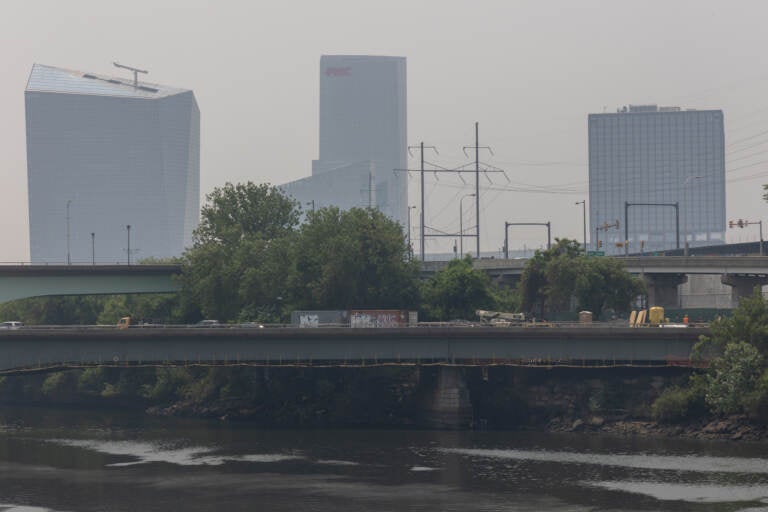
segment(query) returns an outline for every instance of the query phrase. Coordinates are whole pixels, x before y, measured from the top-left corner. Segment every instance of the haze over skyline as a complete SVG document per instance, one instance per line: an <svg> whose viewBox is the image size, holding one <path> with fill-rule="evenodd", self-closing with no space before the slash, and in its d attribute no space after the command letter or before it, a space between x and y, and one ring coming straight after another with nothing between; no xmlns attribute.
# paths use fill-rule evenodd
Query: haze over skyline
<svg viewBox="0 0 768 512"><path fill-rule="evenodd" d="M256 5L250 2L162 1L138 0L125 5L94 1L32 2L3 1L0 28L4 79L0 84L0 228L3 234L0 261L29 261L24 90L33 63L127 77L112 65L113 60L150 71L141 80L194 90L201 112L201 195L226 182L252 181L279 184L311 175L311 161L318 157L318 65L321 54L401 55L408 59L408 143L437 145L440 155L427 155L428 160L449 168L469 162L461 147L474 144L474 121L480 122L480 144L492 146L495 155L481 154L481 160L506 170L511 183L496 174L481 180L482 251L498 251L503 242L503 222L552 221L553 236L582 239L581 206L573 204L587 197L587 115L631 104L651 103L701 109L722 109L726 123L726 218L762 220L768 206L762 199L762 183L768 182L768 101L765 97L768 75L761 67L768 38L762 26L768 6L761 2L674 1L624 2L592 0L579 2L554 1L410 2L399 0L382 3L337 0ZM454 233L459 225L459 198L474 191L472 178L427 177L427 225ZM541 246L546 240L541 230L522 228L510 233L510 249ZM757 227L726 231L728 241L757 240ZM409 204L418 205L418 177L409 178ZM430 241L426 251L448 251L449 242ZM464 202L464 227L475 223L468 200ZM77 204L72 204L73 231L77 229ZM410 168L418 167L418 157L409 160Z"/></svg>

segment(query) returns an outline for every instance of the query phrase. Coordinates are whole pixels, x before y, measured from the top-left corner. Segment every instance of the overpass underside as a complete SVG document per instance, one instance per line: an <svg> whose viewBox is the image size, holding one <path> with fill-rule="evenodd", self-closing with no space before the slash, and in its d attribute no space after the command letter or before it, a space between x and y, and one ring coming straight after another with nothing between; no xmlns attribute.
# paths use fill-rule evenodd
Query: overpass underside
<svg viewBox="0 0 768 512"><path fill-rule="evenodd" d="M0 303L30 297L49 296L123 294L144 293L167 293L180 291L180 283L173 277L181 271L178 265L110 265L88 266L66 265L21 265L23 266L3 267L0 271Z"/></svg>
<svg viewBox="0 0 768 512"><path fill-rule="evenodd" d="M583 367L610 366L691 366L690 352L699 335L707 333L702 329L556 328L496 328L469 327L449 329L430 328L372 329L225 329L151 328L120 331L113 329L20 330L0 333L0 373L14 373L94 366L140 367L145 366L237 366L364 367L406 365L466 366L562 366Z"/></svg>

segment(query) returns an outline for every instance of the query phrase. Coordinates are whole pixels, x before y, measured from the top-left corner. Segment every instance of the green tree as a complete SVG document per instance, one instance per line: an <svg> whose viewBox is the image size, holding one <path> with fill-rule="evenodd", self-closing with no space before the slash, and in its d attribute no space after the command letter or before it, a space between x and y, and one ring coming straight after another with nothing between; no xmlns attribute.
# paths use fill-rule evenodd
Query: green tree
<svg viewBox="0 0 768 512"><path fill-rule="evenodd" d="M474 318L476 309L495 309L496 298L493 292L489 278L485 272L473 268L472 258L468 255L461 259L451 260L446 268L438 272L422 284L422 305L421 309L429 320L443 321L456 318L466 319Z"/></svg>
<svg viewBox="0 0 768 512"><path fill-rule="evenodd" d="M613 258L604 258L598 257L590 258L580 257L576 266L578 270L573 291L580 309L591 311L599 317L603 310L608 308L622 312L627 311L633 299L646 291L640 280L631 276L626 270L622 262Z"/></svg>
<svg viewBox="0 0 768 512"><path fill-rule="evenodd" d="M758 348L763 355L768 355L768 305L762 295L760 288L756 287L751 296L740 299L739 304L730 317L719 319L711 324L711 337L705 338L695 347L695 353L700 355L717 356L722 355L726 346L730 343L746 342Z"/></svg>
<svg viewBox="0 0 768 512"><path fill-rule="evenodd" d="M732 414L744 411L744 399L754 388L763 370L763 359L756 347L746 342L739 342L726 344L723 355L715 359L712 364L707 376L707 387L705 397L706 402L715 414Z"/></svg>
<svg viewBox="0 0 768 512"><path fill-rule="evenodd" d="M57 325L78 324L82 325L95 324L101 309L101 298L97 296L58 296L54 297L36 297L16 300L0 305L0 319L19 320L29 325Z"/></svg>
<svg viewBox="0 0 768 512"><path fill-rule="evenodd" d="M354 208L348 211L342 211L333 206L308 213L307 222L301 226L294 247L294 265L290 281L290 305L297 309L399 308L407 308L416 305L418 296L418 264L410 260L408 246L401 226L377 210Z"/></svg>
<svg viewBox="0 0 768 512"><path fill-rule="evenodd" d="M206 196L206 203L201 210L201 222L195 233L195 246L210 243L227 246L235 246L243 239L249 237L264 240L277 239L291 233L299 223L298 204L287 196L279 189L268 184L256 184L248 182L243 184L226 183L224 187L216 188Z"/></svg>
<svg viewBox="0 0 768 512"><path fill-rule="evenodd" d="M693 350L693 356L710 363L706 371L692 376L687 387L664 393L654 405L655 410L672 410L677 417L685 409L679 405L686 405L685 397L702 397L710 413L719 415L745 412L754 418L764 421L768 418L768 371L765 364L768 348L768 305L757 287L751 297L743 298L731 316L719 319L711 325L711 337L702 337Z"/></svg>
<svg viewBox="0 0 768 512"><path fill-rule="evenodd" d="M524 310L530 312L538 312L539 316L569 309L572 297L576 299L579 308L591 311L598 319L604 309L609 308L621 311L627 310L633 298L644 291L644 287L639 279L632 277L625 269L620 261L610 258L586 257L578 241L565 239L556 239L556 243L547 251L537 251L534 257L529 260L524 268L519 286L521 305Z"/></svg>
<svg viewBox="0 0 768 512"><path fill-rule="evenodd" d="M245 184L227 184L207 195L207 203L202 210L201 224L195 232L194 246L185 253L183 260L181 307L190 315L196 307L202 316L224 320L280 321L282 298L292 261L292 239L300 214L297 203L283 194L279 189L265 184L257 185L249 182Z"/></svg>

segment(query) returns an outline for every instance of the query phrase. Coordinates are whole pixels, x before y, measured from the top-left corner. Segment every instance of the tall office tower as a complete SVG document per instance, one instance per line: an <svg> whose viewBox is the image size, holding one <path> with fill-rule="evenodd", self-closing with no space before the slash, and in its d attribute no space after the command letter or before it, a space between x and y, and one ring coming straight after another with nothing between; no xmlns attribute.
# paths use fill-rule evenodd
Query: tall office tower
<svg viewBox="0 0 768 512"><path fill-rule="evenodd" d="M123 263L149 257L160 258L178 256L191 244L193 230L199 221L200 113L192 91L120 78L108 77L34 64L25 90L31 262L37 263L54 262Z"/></svg>
<svg viewBox="0 0 768 512"><path fill-rule="evenodd" d="M679 246L683 248L687 237L690 247L725 242L725 174L723 113L719 110L682 110L678 107L659 107L655 105L625 106L615 113L592 114L588 115L590 230L594 249L597 239L603 241L603 249L608 253L638 253L676 248L679 234ZM625 241L625 229L628 229L629 246L625 248L615 246ZM620 228L598 229L602 226L614 224L618 219Z"/></svg>
<svg viewBox="0 0 768 512"><path fill-rule="evenodd" d="M302 181L300 198L297 186L292 187L300 201L318 200L325 206L332 204L342 207L351 203L358 206L375 206L391 218L405 226L407 217L407 174L394 169L405 169L407 165L406 86L406 61L405 57L326 55L321 57L320 68L319 159L312 162L312 179ZM318 183L336 182L339 187L332 198L324 195L322 190L332 190L322 184L316 191L312 185L317 177L323 177ZM348 175L352 167L356 168L357 176L351 186ZM350 195L349 186L360 190Z"/></svg>

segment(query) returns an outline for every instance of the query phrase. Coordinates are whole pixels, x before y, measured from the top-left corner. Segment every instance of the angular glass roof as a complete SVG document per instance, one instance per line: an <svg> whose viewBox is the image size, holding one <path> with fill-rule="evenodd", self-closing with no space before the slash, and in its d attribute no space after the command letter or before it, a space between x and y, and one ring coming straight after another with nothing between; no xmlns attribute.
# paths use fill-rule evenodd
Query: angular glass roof
<svg viewBox="0 0 768 512"><path fill-rule="evenodd" d="M38 64L34 64L27 84L26 91L107 96L154 99L182 93L188 90L147 83L139 81L138 87L134 87L133 78L126 78L110 77L59 68Z"/></svg>

